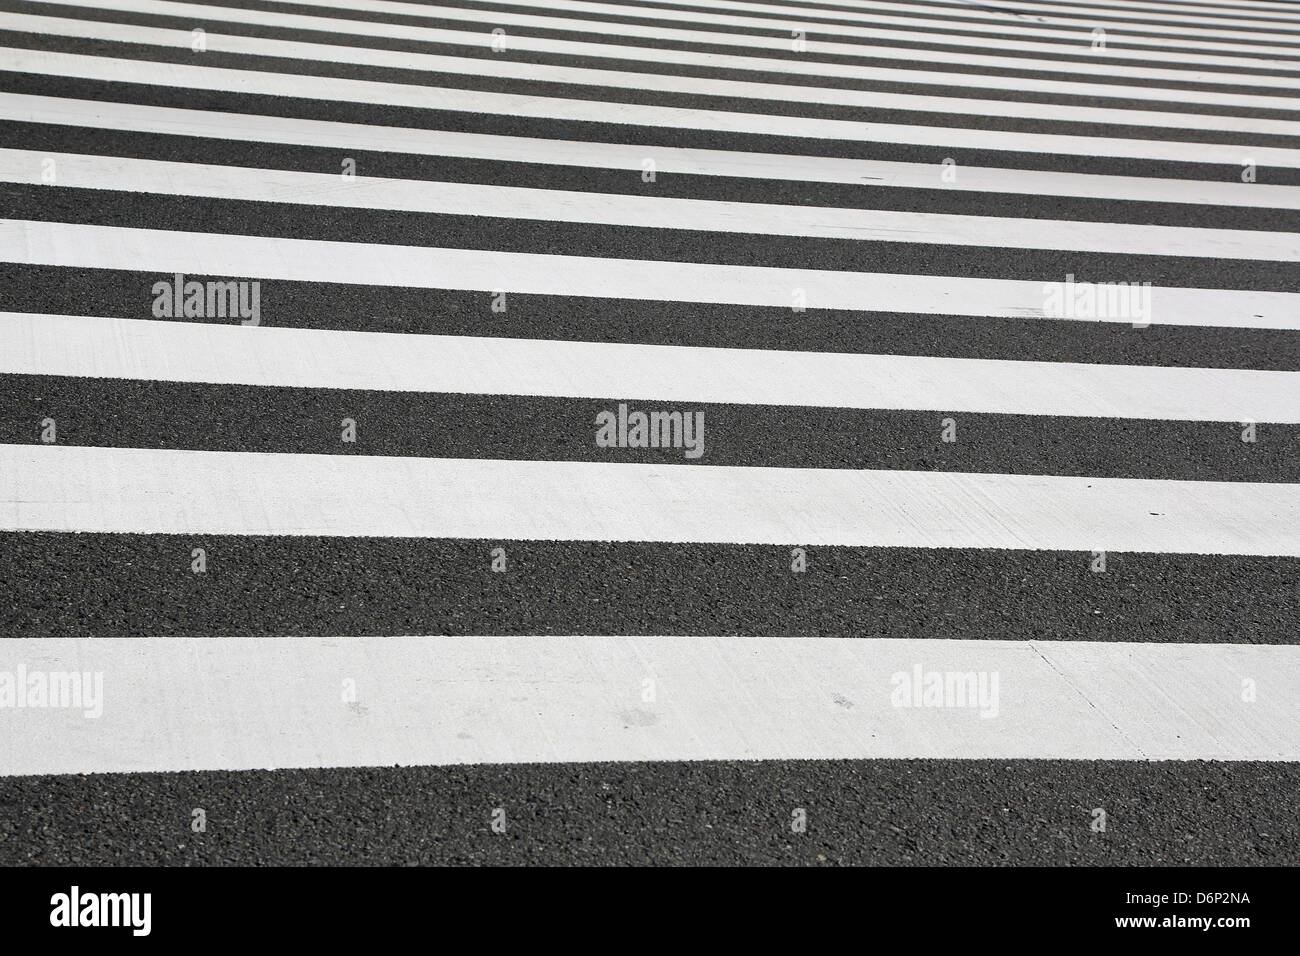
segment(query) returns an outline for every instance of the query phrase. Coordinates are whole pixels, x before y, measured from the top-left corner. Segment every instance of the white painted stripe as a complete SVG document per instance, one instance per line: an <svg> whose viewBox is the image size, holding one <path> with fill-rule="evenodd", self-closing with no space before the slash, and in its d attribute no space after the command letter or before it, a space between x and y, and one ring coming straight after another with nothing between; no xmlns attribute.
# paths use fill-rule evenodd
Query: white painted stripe
<svg viewBox="0 0 1300 956"><path fill-rule="evenodd" d="M1300 110L1300 98L1098 83L1091 83L901 69L865 68L840 64L760 58L516 36L507 38L508 48L579 56L786 74L983 88L1099 98L1116 98L1283 110ZM435 56L396 51L302 43L269 46L246 38L208 32L205 36L208 52L254 53L412 69L440 70L475 75L513 76L530 79L602 84L607 73L596 68L545 73L536 65L499 59ZM263 11L172 3L165 0L113 0L97 7L204 18L205 24L212 20L345 33L354 36L399 37L488 48L492 35L362 21L269 13ZM188 47L193 40L190 32L48 17L0 14L6 29ZM717 88L708 81L669 77L673 85L660 88L721 95L752 96L823 103L840 102L863 104L867 101L843 98L850 91L838 91L840 99L826 99L822 88L760 85L760 92ZM75 0L42 0L48 4ZM627 85L616 80L609 85Z"/></svg>
<svg viewBox="0 0 1300 956"><path fill-rule="evenodd" d="M890 70L806 59L795 60L723 55L698 51L574 41L511 34L503 38L506 51L522 50L777 72L911 82L940 82L1010 89L1083 94L1085 87L1099 96L1127 96L1270 107L1271 97L1192 90L1148 90L1142 87L989 76L967 73L928 75L916 69ZM1096 62L1071 63L1058 60L834 43L815 36L810 42L811 53L862 56L903 61L911 66L928 62L1047 72L1116 76L1205 84L1272 87L1294 92L1297 79L1255 74L1192 71ZM457 31L378 21L321 17L155 0L106 0L95 8L171 15L190 19L329 31L345 35L382 37L489 47L494 37L487 29ZM790 52L790 41L785 38L680 30L652 26L617 24L617 32L623 36L688 43L746 47ZM492 23L526 27L557 26L549 18L494 11ZM609 31L596 20L565 20L563 30L608 35ZM40 0L48 5L80 5L80 0ZM1227 65L1241 68L1243 61L1232 58ZM458 19L482 20L481 12Z"/></svg>
<svg viewBox="0 0 1300 956"><path fill-rule="evenodd" d="M1024 21L1053 23L1057 14L1095 22L1107 17L1121 18L1114 26L1124 26L1122 19L1132 19L1151 29L1161 28L1165 23L1205 27L1222 26L1276 28L1283 38L1300 40L1300 26L1294 19L1261 17L1249 19L1215 16L1215 9L1197 8L1189 8L1171 4L1155 8L1150 5L1081 3L1077 4L1054 4L1016 0L999 0L998 9L1002 11L1026 11L1012 19L1001 19L1010 26ZM865 4L850 0L836 0L835 7L849 7L861 10L892 10L935 14L935 6L913 3L882 3L872 0ZM772 11L781 10L792 16L798 11L820 12L822 16L836 16L833 12L800 4L771 5ZM966 11L979 9L958 4L949 11L954 15L964 17L974 15L990 20L994 17L981 11L977 15ZM1270 12L1252 0L1250 7L1238 6L1236 11L1246 15ZM1113 24L1102 22L1102 26L1110 29ZM669 3L677 0L661 0Z"/></svg>
<svg viewBox="0 0 1300 956"><path fill-rule="evenodd" d="M121 533L302 535L865 546L1300 556L1300 484L822 469L618 463L619 449L610 449L610 463L220 452L0 444L0 530ZM709 455L706 420L703 461Z"/></svg>
<svg viewBox="0 0 1300 956"><path fill-rule="evenodd" d="M628 170L638 189L647 148L642 146L437 131L49 97L0 92L0 119L258 143L286 143L330 148L472 158L528 163ZM1300 209L1300 187L1231 181L1213 182L962 166L953 182L944 182L936 165L720 150L655 147L651 150L658 172L910 188L941 188L957 191L982 191L1286 209Z"/></svg>
<svg viewBox="0 0 1300 956"><path fill-rule="evenodd" d="M269 73L0 47L0 70L97 80L241 93L550 119L880 143L902 143L1059 154L1159 159L1188 162L1215 162L1238 168L1247 155L1261 166L1300 167L1300 149L1256 146L1110 138L951 127L914 126L722 111L485 92L304 75Z"/></svg>
<svg viewBox="0 0 1300 956"><path fill-rule="evenodd" d="M1265 51L1294 59L1300 52L1291 46L1298 40L1293 34L1224 29L1220 27L1133 23L1098 16L1088 17L1053 15L1010 18L1004 13L971 7L956 9L911 6L884 2L872 4L870 12L748 2L740 0L710 0L707 22L752 26L757 22L770 29L773 25L831 32L843 29L843 21L927 29L1043 37L1061 43L1078 43L1098 26L1132 43L1195 49L1239 50L1251 53ZM535 9L620 15L653 16L679 20L687 12L674 7L699 5L698 0L657 0L653 14L647 14L641 6L631 15L625 5L571 0L512 0L511 5ZM780 19L757 19L762 14L776 14ZM1263 40L1282 44L1274 47L1259 45ZM1246 43L1231 43L1226 40L1251 41Z"/></svg>
<svg viewBox="0 0 1300 956"><path fill-rule="evenodd" d="M295 0L294 5L398 14L422 19L463 20L484 24L487 29L510 24L569 31L595 32L610 36L635 36L635 25L598 20L580 20L489 11L380 0ZM1076 56L1085 63L1097 55L1091 51L1091 28L1080 31L1077 39L1065 37L1060 31L1045 31L1060 42L1014 40L998 36L963 36L950 32L940 34L894 26L876 28L834 24L821 31L810 28L808 32L830 34L840 38L914 42L924 45L971 46L979 49L1043 53L1055 56ZM1160 44L1141 38L1144 45L1171 46L1171 50L1124 50L1121 35L1111 35L1104 55L1112 59L1233 67L1296 70L1295 51L1282 47L1282 58L1272 57L1271 48L1181 40ZM638 7L637 18L709 25L728 25L751 29L780 31L779 48L790 50L790 32L802 26L795 21L695 13L691 11L658 11ZM833 46L826 41L808 42L808 53L830 52ZM1187 52L1193 49L1222 49L1234 50L1242 55ZM746 38L746 46L770 46L755 35ZM713 42L700 39L702 30L681 31L696 42ZM834 44L847 47L863 56L861 44ZM951 23L941 23L942 29L951 31ZM1017 25L1014 32L1021 35L1025 31ZM562 9L552 3L554 13Z"/></svg>
<svg viewBox="0 0 1300 956"><path fill-rule="evenodd" d="M1300 136L1300 122L1289 120L1113 108L851 90L794 85L548 65L266 39L207 32L205 39L207 52L252 55L490 77L618 89L874 109L936 112L948 115L992 116L1066 122L1109 124L1282 136ZM0 30L13 29L48 35L86 37L186 49L193 40L189 31L0 13ZM418 90L422 106L428 87L399 84L409 90ZM148 70L150 63L132 60Z"/></svg>
<svg viewBox="0 0 1300 956"><path fill-rule="evenodd" d="M1052 5L1080 13L1144 18L1145 14L1166 11L1189 15L1194 19L1225 14L1234 14L1247 18L1278 13L1296 14L1294 2L1273 3L1262 0L1249 0L1249 8L1237 0L1225 0L1221 3L1208 2L1176 3L1169 0L1069 0L1069 3L1058 3ZM1018 2L999 3L1000 7L1036 10L1040 7L1037 0L1018 0ZM873 0L837 0L837 5L871 8ZM1295 19L1280 18L1276 22L1289 24L1295 29ZM1240 24L1254 21L1235 18L1230 21ZM964 0L955 0L958 5Z"/></svg>
<svg viewBox="0 0 1300 956"><path fill-rule="evenodd" d="M0 642L1 671L101 675L102 713L89 719L84 708L0 709L0 775L607 761L899 758L1029 758L1147 760L1300 760L1300 647L1258 645L1202 645L1042 641L696 637L454 637L389 637L10 639ZM985 707L895 707L918 666L926 672L985 675ZM1249 677L1259 688L1254 703L1241 702L1241 683ZM345 678L355 681L357 700L345 703L339 694ZM645 680L655 682L655 701L641 699Z"/></svg>
<svg viewBox="0 0 1300 956"><path fill-rule="evenodd" d="M1300 261L1300 233L976 216L682 199L477 184L363 178L326 174L0 149L0 181L39 184L44 161L54 160L58 186L344 208L391 210L524 220L708 231L733 234L832 238L836 239L1219 258L1270 261Z"/></svg>
<svg viewBox="0 0 1300 956"><path fill-rule="evenodd" d="M1238 14L1249 16L1260 13L1285 13L1294 15L1297 11L1294 2L1266 2L1262 0L1250 0L1250 8L1245 8L1240 1L1228 0L1221 3L1174 3L1167 0L1151 0L1147 2L1133 2L1129 0L1092 0L1086 3L1071 4L1089 9L1108 12L1114 15L1135 15L1131 11L1174 11L1193 14ZM1285 21L1294 24L1294 20Z"/></svg>
<svg viewBox="0 0 1300 956"><path fill-rule="evenodd" d="M1132 19L1151 25L1173 22L1194 26L1226 25L1240 27L1279 28L1279 33L1300 39L1300 24L1294 19L1265 16L1280 10L1267 10L1265 5L1252 0L1249 7L1239 5L1225 9L1208 6L1190 6L1174 4L1153 5L1121 2L1103 3L1051 4L1018 0L999 0L999 9L1025 11L1029 19L1035 19L1045 14L1063 14L1095 20L1104 17ZM836 5L872 10L878 6L874 1L864 4L851 0L837 0ZM888 4L891 8L934 9L920 4ZM1243 17L1216 16L1230 11L1238 13ZM1293 15L1296 11L1293 6L1288 9Z"/></svg>
<svg viewBox="0 0 1300 956"><path fill-rule="evenodd" d="M1293 0L1280 0L1280 2L1266 2L1266 0L1250 0L1250 10L1244 10L1239 0L1222 0L1218 2L1198 0L1194 3L1175 3L1168 0L1141 0L1137 3L1132 0L1091 0L1086 6L1150 9L1167 9L1193 12L1207 9L1223 13L1249 13L1256 10L1277 11L1295 14L1295 5Z"/></svg>
<svg viewBox="0 0 1300 956"><path fill-rule="evenodd" d="M0 261L29 264L320 282L561 295L793 307L797 290L804 292L806 308L1060 320L1048 312L1049 284L1037 281L830 271L518 253L181 232L36 221L0 220ZM1155 287L1151 288L1151 323L1224 327L1300 329L1300 295L1294 293Z"/></svg>
<svg viewBox="0 0 1300 956"><path fill-rule="evenodd" d="M600 398L796 406L899 409L1236 422L1300 423L1300 372L1138 366L647 345L297 329L169 321L0 313L0 373L54 375L268 386ZM141 288L142 313L153 300L148 288ZM1237 433L1234 424L1225 430L1225 442Z"/></svg>

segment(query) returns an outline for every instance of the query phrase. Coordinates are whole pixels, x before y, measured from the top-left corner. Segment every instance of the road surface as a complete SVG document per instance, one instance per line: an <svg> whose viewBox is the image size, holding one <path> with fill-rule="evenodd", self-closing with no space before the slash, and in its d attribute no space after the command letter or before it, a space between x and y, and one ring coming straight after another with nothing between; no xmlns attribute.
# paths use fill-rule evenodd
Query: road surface
<svg viewBox="0 0 1300 956"><path fill-rule="evenodd" d="M1 0L0 52L0 864L241 863L1300 864L1300 272L1300 7L1280 2L853 0L226 0L218 5L152 0Z"/></svg>

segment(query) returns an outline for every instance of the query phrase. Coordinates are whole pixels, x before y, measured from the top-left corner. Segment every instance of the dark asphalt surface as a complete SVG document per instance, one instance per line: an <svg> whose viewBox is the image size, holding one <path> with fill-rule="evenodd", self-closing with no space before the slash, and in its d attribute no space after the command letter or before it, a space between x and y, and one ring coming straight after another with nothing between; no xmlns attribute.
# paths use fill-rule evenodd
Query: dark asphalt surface
<svg viewBox="0 0 1300 956"><path fill-rule="evenodd" d="M1300 764L1288 763L883 760L370 768L0 778L0 865L278 864L1300 865ZM1086 553L878 548L810 548L808 573L791 574L789 548L746 546L0 532L0 635L42 637L429 634L729 634L1295 644L1300 640L1299 559L1111 553L1106 574L1091 574ZM0 147L335 173L346 155L368 176L801 205L1300 232L1300 211L870 186L870 162L877 160L1237 182L1239 166L840 141L481 115L0 73L0 92L513 136L856 158L865 162L862 186L662 174L649 186L634 172L121 132L38 123L4 123ZM263 325L278 327L1120 364L1300 370L1300 338L1296 332L818 311L510 295L508 313L492 314L486 294L279 281L263 283ZM1296 291L1294 264L747 236L173 198L4 184L0 192L5 217L252 235L935 275L987 276ZM595 461L593 414L630 395L591 400L179 384L0 375L0 443L37 443L40 418L56 417L62 445ZM690 405L707 413L706 463L1296 482L1300 427L1261 425L1256 445L1240 442L1239 425L958 414L960 442L939 443L939 412ZM207 53L0 32L0 46L523 94L889 123L1192 142L1300 146L1294 138L679 95ZM0 310L148 319L155 273L0 265ZM766 82L996 100L1295 119L1285 112L769 73ZM1187 82L1101 76L1067 55L1023 54L1078 65L1071 74L817 54L829 63L1196 89L1198 69L1299 78L1300 72L1187 65ZM482 58L485 49L210 23L211 31ZM0 10L189 29L195 20L0 0ZM471 23L241 0L228 6L474 31ZM930 41L879 40L895 48L993 52L944 43L945 33L990 39L950 4L932 4L951 29L915 28ZM827 1L808 12L763 14L832 40L847 8ZM751 80L758 74L600 59L580 66ZM510 28L510 33L671 49L682 45L603 33ZM566 12L567 18L690 28L701 25L643 18L629 1L625 17ZM1258 182L1300 186L1300 169L1259 168ZM699 45L697 50L795 60L795 52ZM692 464L680 456L626 449L618 460ZM1160 28L1110 42L1155 51ZM341 417L359 421L357 445L337 442ZM511 52L515 61L571 65L572 58ZM465 0L464 7L529 14L537 9ZM510 571L491 573L489 550L506 547ZM190 572L191 548L208 550L207 574ZM807 809L807 833L790 832L792 809ZM192 809L207 810L207 833L190 831ZM496 807L508 814L504 835L488 826ZM1090 829L1096 807L1107 811L1106 833ZM1098 53L1089 62L1143 65Z"/></svg>
<svg viewBox="0 0 1300 956"><path fill-rule="evenodd" d="M1296 644L1300 639L1300 605L1294 597L1300 559L1110 553L1104 573L1093 573L1087 552L898 548L808 548L806 572L791 573L791 548L778 546L267 536L0 533L0 575L10 586L0 602L0 632L33 636L555 634L742 635ZM207 573L191 572L191 551L198 546L207 550ZM506 549L507 571L492 573L490 551L498 546Z"/></svg>
<svg viewBox="0 0 1300 956"><path fill-rule="evenodd" d="M827 139L524 117L178 88L140 83L121 83L7 72L0 75L0 89L16 93L321 120L554 139L739 150L780 154L834 156L868 160L888 160L939 165L950 156L960 165L1239 182L1240 162L1229 165L981 149ZM193 53L152 46L38 36L0 31L0 44L11 46L232 69L262 69L347 78L444 86L582 99L608 89L609 99L634 103L647 95L634 90L469 77L205 52L198 61ZM1169 128L1037 120L894 110L853 110L854 121L1186 142L1225 143L1242 142L1241 134ZM710 96L683 97L671 105L743 113L773 113L772 101ZM1269 167L1261 182L1292 185L1300 183L1300 169ZM1295 138L1275 135L1250 136L1252 144L1293 147ZM800 104L799 116L816 115L816 104ZM1090 73L1072 77L1041 73L1034 76L1091 80ZM1130 106L1152 107L1150 101L1131 101ZM667 94L655 94L654 102L667 103ZM325 171L336 172L338 163L331 163ZM1270 111L1261 115L1286 116Z"/></svg>
<svg viewBox="0 0 1300 956"><path fill-rule="evenodd" d="M741 33L789 37L784 29L757 28L732 24L705 24L669 18L652 18L641 15L638 7L654 7L653 3L623 3L627 13L564 11L562 15L566 20L583 20L598 23L636 23L654 26L704 30L717 33ZM943 24L938 26L907 25L908 32L929 35L926 41L872 39L872 44L906 49L910 47L939 48L944 46L944 38L960 36L986 40L997 34L966 29L969 25L990 22L976 17L964 17L950 5L942 13ZM464 20L437 20L435 4L422 4L430 8L428 14L412 16L351 10L330 10L330 17L423 25L435 25L466 29ZM767 11L749 14L767 20L787 20L798 26L820 21L826 25L821 34L828 39L836 37L836 20L842 25L862 24L829 11L824 15L811 15L807 12ZM1148 24L1117 39L1124 49L1166 49L1146 40L1169 36L1168 31ZM484 22L491 22L491 11L512 11L525 14L538 14L537 7L513 5L506 0L470 0L454 6L484 11ZM306 5L276 4L255 0L234 0L225 5L253 9L281 9L319 15L320 8ZM1033 22L1032 28L1058 31L1062 38L1076 36L1079 28L1058 26ZM723 11L712 10L706 5L674 5L672 9L716 14ZM567 35L562 31L530 28L525 31L531 35ZM1286 40L1279 38L1268 45L1286 45ZM1035 38L1048 43L1057 38L1045 36ZM606 42L619 43L617 35L611 35ZM1250 39L1232 41L1248 47ZM1054 58L1051 54L1034 53L1035 57ZM745 15L733 10L725 13L736 17ZM580 37L594 36L586 32L575 34ZM818 6L799 3L799 7ZM1284 28L1270 32L1285 33Z"/></svg>
<svg viewBox="0 0 1300 956"><path fill-rule="evenodd" d="M1293 798L1300 785L1300 764L1272 763L882 760L878 761L783 761L534 765L0 778L0 865L506 865L1041 865L1297 865L1300 861L1300 820ZM206 810L207 832L191 831L192 811ZM807 832L792 833L793 810L806 810ZM506 832L494 833L490 822L495 809L505 809ZM1090 828L1098 807L1106 812L1105 833Z"/></svg>
<svg viewBox="0 0 1300 956"><path fill-rule="evenodd" d="M626 395L589 399L227 385L0 374L0 443L39 445L45 418L57 421L59 445L256 452L639 463L672 465L877 469L1217 481L1300 482L1300 425L1257 424L1254 442L1243 442L1241 423L1175 421L928 411L666 402L653 396ZM692 460L679 448L603 448L595 444L597 414L617 411L621 402L633 411L646 408L704 415L703 454ZM340 441L341 422L348 417L356 423L356 442ZM943 422L950 418L956 425L956 442L942 442Z"/></svg>
<svg viewBox="0 0 1300 956"><path fill-rule="evenodd" d="M1078 282L1138 282L1164 287L1290 292L1295 286L1293 264L1274 261L1025 249L844 239L735 234L683 229L660 229L479 216L463 216L280 203L254 203L222 199L148 195L120 191L69 188L53 191L43 185L0 184L0 201L11 218L133 228L358 243L416 246L773 268L815 268L819 270L1063 282L1068 273Z"/></svg>
<svg viewBox="0 0 1300 956"><path fill-rule="evenodd" d="M690 174L659 170L654 184L643 183L638 171L530 162L415 155L398 152L257 142L14 121L0 128L0 146L65 154L86 151L91 142L96 155L315 173L337 174L344 154L355 161L358 175L405 180L499 184L583 192L820 207L895 210L960 215L991 216L1267 231L1300 231L1300 210L1253 207L1244 217L1240 208L1215 205L1046 195L1029 198L1022 194L881 185L866 163L859 183L808 182ZM1276 171L1267 168L1258 172L1265 184ZM1166 164L1171 175L1183 165ZM1216 167L1213 177L1222 180L1224 171Z"/></svg>
<svg viewBox="0 0 1300 956"><path fill-rule="evenodd" d="M1134 122L1103 123L1070 118L1044 119L957 112L852 106L785 100L775 93L769 98L637 89L633 87L506 78L412 68L408 69L209 50L197 56L192 50L150 44L0 31L3 46L228 69L366 80L406 85L528 95L777 116L798 116L866 123L894 124L1140 139L1172 139L1167 129ZM1047 103L1063 106L1092 106L1161 112L1284 118L1283 106L1273 109L1162 102L1142 99L1065 96L967 86L869 81L822 84L815 85L886 92L907 92L972 99ZM1240 143L1240 133L1193 128L1190 122L1176 136L1181 142ZM1251 134L1253 146L1288 146L1293 137L1278 134ZM325 34L283 30L278 38L323 43ZM407 115L438 115L444 111L367 104L362 109L396 109ZM467 123L491 122L491 116L448 110L450 116L461 114ZM324 104L355 115L357 103ZM323 102L322 98L284 101L301 107ZM579 129L612 124L564 121ZM782 83L783 75L763 74L763 82ZM241 99L243 94L208 91L208 95ZM212 33L226 33L223 21L211 21ZM481 45L473 54L486 60L493 55ZM355 46L350 37L336 36L339 45ZM641 73L639 62L626 64L628 72ZM173 19L171 29L194 22ZM447 45L447 52L464 53L464 48ZM248 103L266 98L250 93ZM133 84L108 84L129 89ZM156 89L145 79L143 88ZM163 94L176 88L160 87ZM435 53L440 44L426 48ZM805 76L799 85L810 85ZM662 64L656 72L668 72Z"/></svg>
<svg viewBox="0 0 1300 956"><path fill-rule="evenodd" d="M506 313L492 313L490 293L276 280L261 284L262 326L422 334L463 335L715 347L730 347L994 359L1300 371L1300 341L1293 331L1158 325L1138 330L1127 324L810 309L797 315L785 307L755 307L509 293ZM72 269L0 264L0 311L150 319L158 273L101 269ZM186 277L195 280L236 278L193 274ZM228 319L195 319L229 324Z"/></svg>

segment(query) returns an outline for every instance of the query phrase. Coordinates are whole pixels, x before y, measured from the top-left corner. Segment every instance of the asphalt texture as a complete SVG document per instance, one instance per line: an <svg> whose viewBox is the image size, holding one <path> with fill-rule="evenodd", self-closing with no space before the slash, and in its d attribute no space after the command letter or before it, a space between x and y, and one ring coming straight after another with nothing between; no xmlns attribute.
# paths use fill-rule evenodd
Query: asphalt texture
<svg viewBox="0 0 1300 956"><path fill-rule="evenodd" d="M133 228L343 242L485 250L503 252L778 268L1058 282L1073 274L1076 282L1133 282L1170 287L1288 292L1295 286L1292 271L1275 261L1007 248L829 238L772 236L456 215L140 194L119 191L67 188L54 192L44 185L1 184L0 199L11 218Z"/></svg>
<svg viewBox="0 0 1300 956"><path fill-rule="evenodd" d="M1031 204L1023 194L896 186L883 182L866 163L858 183L807 182L659 171L653 184L644 183L637 170L459 157L431 157L398 152L349 148L345 154L355 162L358 175L405 180L510 185L581 192L835 208L893 210L958 215L1014 216L1024 218L1267 231L1300 231L1300 210L1253 207L1247 216L1239 208L1215 205L1056 195L1036 196ZM14 121L0 127L0 147L73 154L84 150L92 137L96 155L314 173L338 172L345 151L331 147L238 141L170 133L148 133ZM1170 179L1184 164L1168 164ZM1259 171L1266 185L1273 170ZM1223 179L1223 170L1215 168L1213 179Z"/></svg>
<svg viewBox="0 0 1300 956"><path fill-rule="evenodd" d="M794 574L790 547L744 545L274 536L0 533L0 573L10 586L0 605L0 632L35 637L570 634L741 635L1272 644L1300 643L1300 607L1294 598L1300 558L1107 553L1105 572L1093 572L1092 553L965 549L819 547L805 549L806 571ZM193 548L206 550L206 573L191 571ZM492 549L505 548L506 571L492 572Z"/></svg>
<svg viewBox="0 0 1300 956"><path fill-rule="evenodd" d="M262 326L273 327L673 345L1116 364L1300 371L1300 342L1293 331L1161 325L1133 329L1132 324L809 309L797 314L784 307L736 306L508 293L505 313L493 313L491 293L277 280L261 284ZM0 303L5 311L150 319L159 272L48 267L0 264ZM186 279L201 281L237 277L191 274ZM229 319L195 319L229 324Z"/></svg>
<svg viewBox="0 0 1300 956"><path fill-rule="evenodd" d="M847 865L1300 865L1300 765L1292 763L878 760L397 767L0 778L0 865L700 864ZM1299 559L1110 553L1105 574L1092 573L1089 553L889 548L809 548L807 573L791 574L789 548L736 545L0 532L0 635L34 637L524 634L718 634L1263 644L1300 643ZM0 72L0 92L269 116L551 139L853 158L865 164L861 185L664 174L648 185L633 171L276 144L32 122L0 125L0 147L330 173L352 157L360 175L669 197L1028 218L1300 232L1300 211L874 186L870 162L888 161L1238 183L1241 166L885 143L513 117ZM1300 371L1300 336L1290 331L843 312L510 294L507 313L492 313L485 293L280 281L263 283L263 324L271 327L1158 366ZM295 238L928 275L1152 283L1202 288L1295 291L1294 263L771 237L241 202L0 184L6 218ZM234 451L594 461L593 415L621 400L279 388L0 375L0 443L38 444L41 418L57 418L61 444ZM1240 442L1239 425L958 413L959 443L939 442L941 412L691 404L708 422L706 464L1296 482L1300 426L1261 425L1255 445ZM1296 148L1297 138L931 112L836 107L286 60L0 31L0 47L540 96L877 123ZM825 77L511 52L513 61L1025 103L1295 119L1282 111ZM1 264L0 310L149 320L155 273ZM1068 66L1061 72L817 53L830 64L1201 90L1200 70L1300 79L1300 71L1126 60L1099 50L1087 63L1185 70L1187 80L1102 76L1065 53L1007 53ZM486 32L496 11L540 15L538 9L467 0L456 5L484 11L483 23L239 0L225 6ZM210 22L211 32L486 58L486 49ZM935 2L948 28L914 27L927 40L871 40L900 51L991 52L944 39L991 40L974 14ZM0 10L190 30L195 19L0 0ZM569 11L566 19L789 38L789 31L649 18L628 1L624 16ZM825 2L762 14L832 41L858 8ZM679 49L683 44L605 32L511 27L511 34ZM1177 34L1148 26L1123 38L1124 49L1158 51ZM700 44L692 50L794 61L796 52ZM678 454L624 448L618 460L693 466ZM1300 169L1259 168L1258 183L1300 186ZM340 418L359 421L356 445L338 442ZM1243 7L1231 29L1267 31ZM505 547L510 569L492 573L490 550ZM207 550L207 573L190 571L192 548ZM807 832L791 831L793 810L807 810ZM1112 10L1109 19L1136 27L1139 14ZM207 832L190 829L195 808L207 811ZM495 809L505 809L505 833L491 829Z"/></svg>
<svg viewBox="0 0 1300 956"><path fill-rule="evenodd" d="M1300 425L1258 424L1252 442L1243 441L1240 422L1205 422L879 409L858 409L659 401L654 396L618 395L590 399L254 386L0 374L0 443L40 444L45 419L55 419L60 445L283 453L606 462L699 466L871 469L1182 480L1300 482ZM618 413L619 405L703 415L703 451L699 458L686 458L683 448L602 448L594 442L600 412ZM355 441L341 441L343 419L355 422ZM945 421L954 422L956 441L943 441Z"/></svg>
<svg viewBox="0 0 1300 956"><path fill-rule="evenodd" d="M1300 819L1290 798L1300 787L1300 765L1292 763L877 760L873 761L768 761L371 768L0 778L0 865L633 865L1184 866L1197 864L1275 866L1300 864ZM193 810L205 810L207 832L192 831ZM793 832L796 809L805 810L806 832ZM504 810L504 833L491 828L496 810ZM1093 831L1097 808L1105 812L1105 832Z"/></svg>

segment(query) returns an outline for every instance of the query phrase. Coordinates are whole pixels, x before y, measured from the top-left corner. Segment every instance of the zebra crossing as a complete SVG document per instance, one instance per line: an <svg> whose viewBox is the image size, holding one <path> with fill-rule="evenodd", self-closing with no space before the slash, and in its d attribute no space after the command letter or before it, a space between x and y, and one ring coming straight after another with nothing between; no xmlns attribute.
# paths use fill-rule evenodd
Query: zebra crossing
<svg viewBox="0 0 1300 956"><path fill-rule="evenodd" d="M1300 862L1300 835L1283 796L1300 781L1300 271L1300 11L1293 4L1103 0L973 3L956 0L223 0L0 0L0 684L0 862L561 862L588 859L595 842L608 862ZM284 810L328 804L364 836L350 855L341 831ZM116 820L113 835L86 835L86 819ZM197 806L212 830L188 831Z"/></svg>

